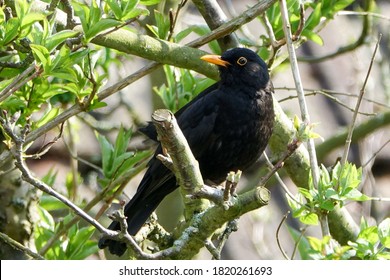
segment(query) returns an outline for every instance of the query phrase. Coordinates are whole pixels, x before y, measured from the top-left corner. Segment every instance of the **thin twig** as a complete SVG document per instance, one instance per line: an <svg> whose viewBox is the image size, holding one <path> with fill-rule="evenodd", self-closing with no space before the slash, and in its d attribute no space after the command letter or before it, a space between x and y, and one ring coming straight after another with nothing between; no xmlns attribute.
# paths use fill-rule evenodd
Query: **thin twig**
<svg viewBox="0 0 390 280"><path fill-rule="evenodd" d="M295 198L295 197L288 188L287 186L280 177L278 172L274 172L276 173L274 175L284 191L290 198L300 205L302 205L302 203ZM267 166L271 169L274 169L275 167L270 160L265 151L264 150L263 155L266 161Z"/></svg>
<svg viewBox="0 0 390 280"><path fill-rule="evenodd" d="M181 1L178 5L176 10L174 13L171 9L169 12L170 20L170 28L169 33L167 39L167 41L170 41L172 38L174 34L174 30L176 26L177 20L179 16L180 12L184 6L185 6L188 1L189 0L181 0Z"/></svg>
<svg viewBox="0 0 390 280"><path fill-rule="evenodd" d="M302 230L300 235L298 239L295 243L293 251L290 259L293 260L294 260L295 256L296 253L300 242L304 235L308 227L307 224Z"/></svg>
<svg viewBox="0 0 390 280"><path fill-rule="evenodd" d="M19 250L23 252L34 259L40 260L44 260L44 257L41 255L34 252L28 248L24 246L18 242L11 238L9 236L2 232L0 232L0 239L15 249Z"/></svg>
<svg viewBox="0 0 390 280"><path fill-rule="evenodd" d="M0 94L0 102L1 102L18 90L21 87L29 81L36 77L37 76L41 73L43 69L37 67L35 63L33 62L28 68L16 77L14 79ZM29 77L28 76L32 73L34 72L35 69L35 73Z"/></svg>
<svg viewBox="0 0 390 280"><path fill-rule="evenodd" d="M122 23L104 32L98 34L97 37L103 37L120 29L125 26L129 25L134 22L138 20L138 17L133 18L129 19Z"/></svg>
<svg viewBox="0 0 390 280"><path fill-rule="evenodd" d="M376 157L386 145L390 143L390 139L386 141L372 156L363 164L362 165L361 167L364 168L373 160L376 158Z"/></svg>
<svg viewBox="0 0 390 280"><path fill-rule="evenodd" d="M365 94L365 90L368 79L371 73L372 68L382 35L383 34L379 34L379 35L369 66L366 76L359 94L359 97L356 104L354 113L352 119L351 124L349 127L347 138L345 142L345 145L342 158L341 161L341 165L344 166L347 161L349 151L352 140L352 137L356 122L357 118L358 111L364 94Z"/></svg>
<svg viewBox="0 0 390 280"><path fill-rule="evenodd" d="M382 14L380 14L373 12L366 12L350 11L342 10L344 11L340 11L335 15L342 16L354 15L359 16L370 16L375 17L381 19L383 19L387 21L390 21L390 17L386 16Z"/></svg>
<svg viewBox="0 0 390 280"><path fill-rule="evenodd" d="M342 92L334 90L326 89L316 89L304 88L305 94L305 96L309 96L319 94L324 94L325 97L329 97L329 98L333 95L337 95L355 98L359 98L359 94L355 94L346 92ZM390 105L386 104L387 103L380 102L370 98L364 97L363 96L363 100L374 104L385 108L390 109ZM296 87L274 87L275 91L280 90L292 91L296 91ZM278 100L279 103L290 99L297 98L297 95L291 95L289 96Z"/></svg>
<svg viewBox="0 0 390 280"><path fill-rule="evenodd" d="M306 97L309 96L320 94L326 97L343 107L352 112L354 112L354 108L352 108L347 105L341 101L336 97L333 96L329 94L324 91L312 91L314 92L306 93L305 94ZM299 97L296 95L292 95L287 97L278 100L279 103L285 102L284 101ZM366 116L374 116L377 114L373 113L368 113L359 111L358 114Z"/></svg>
<svg viewBox="0 0 390 280"><path fill-rule="evenodd" d="M284 34L285 34L287 47L290 59L291 67L297 91L300 108L303 122L307 125L310 124L310 119L304 94L304 92L299 70L296 54L292 39L291 28L289 21L288 11L287 7L286 0L279 0L282 17ZM319 171L317 158L316 156L314 140L310 138L307 143L310 161L311 170L313 179L314 186L317 188L319 177Z"/></svg>
<svg viewBox="0 0 390 280"><path fill-rule="evenodd" d="M224 247L230 235L238 230L238 219L234 219L234 220L228 222L228 223L223 233L219 239L219 243L217 247L217 249L219 252L219 257L221 254L222 250Z"/></svg>
<svg viewBox="0 0 390 280"><path fill-rule="evenodd" d="M24 155L24 158L38 159L40 158L47 153L50 149L62 136L64 127L64 123L63 122L60 126L60 130L58 135L54 137L54 139L42 146L37 153L30 155Z"/></svg>
<svg viewBox="0 0 390 280"><path fill-rule="evenodd" d="M288 145L286 152L285 150L285 152L281 157L279 160L266 175L262 177L259 183L259 185L265 185L265 184L279 169L283 167L285 161L297 150L301 143L299 140L295 139Z"/></svg>
<svg viewBox="0 0 390 280"><path fill-rule="evenodd" d="M281 227L284 223L288 217L288 216L290 213L290 211L287 211L287 212L283 217L277 228L276 235L276 239L278 246L279 249L286 260L288 260L290 259L282 247L280 242L279 235L279 234Z"/></svg>

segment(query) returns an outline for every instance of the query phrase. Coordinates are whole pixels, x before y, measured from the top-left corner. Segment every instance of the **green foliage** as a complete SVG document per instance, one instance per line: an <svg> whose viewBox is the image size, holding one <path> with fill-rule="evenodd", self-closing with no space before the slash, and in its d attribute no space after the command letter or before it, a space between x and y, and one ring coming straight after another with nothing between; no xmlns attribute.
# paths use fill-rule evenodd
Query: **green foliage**
<svg viewBox="0 0 390 280"><path fill-rule="evenodd" d="M137 163L146 158L151 154L147 151L135 152L127 152L127 147L132 135L132 131L130 130L126 131L122 126L119 131L114 145L109 142L107 138L97 133L96 134L100 147L102 154L102 169L104 177L100 181L103 186L107 186L110 182L114 181L119 178L124 176L127 172L131 172Z"/></svg>
<svg viewBox="0 0 390 280"><path fill-rule="evenodd" d="M330 173L323 165L320 170L320 179L318 183L318 189L314 188L313 181L311 176L309 180L309 189L298 188L299 194L293 199L287 195L288 202L293 212L293 216L300 219L301 222L306 224L315 225L318 223L318 216L328 212L333 211L336 205L343 206L346 201L365 201L370 199L369 197L363 194L357 189L360 185L362 173L362 169L355 166L355 165L347 162L343 168L338 162Z"/></svg>
<svg viewBox="0 0 390 280"><path fill-rule="evenodd" d="M300 4L302 3L305 16L305 24L299 35L304 40L309 40L319 45L323 45L324 43L318 32L325 24L328 21L332 20L337 13L345 8L356 0L308 0L306 1L292 0L287 2L288 9L290 18L289 19L291 27L291 31L294 35L299 31L301 20L301 15ZM284 38L283 25L279 3L277 1L271 8L266 11L265 15L268 19L272 28L276 40L281 40ZM270 40L267 36L263 36L260 38L263 43L259 48L259 52L262 57L268 59L271 55ZM246 45L257 45L256 42L247 41Z"/></svg>
<svg viewBox="0 0 390 280"><path fill-rule="evenodd" d="M146 16L149 15L149 11L146 9L138 7L138 5L141 1L128 0L119 1L115 0L109 0L104 2L107 6L105 7L105 11L108 15L112 12L114 17L118 20L122 21L126 21L142 15L142 16ZM146 3L146 4L153 5L153 4Z"/></svg>
<svg viewBox="0 0 390 280"><path fill-rule="evenodd" d="M81 101L98 90L106 76L105 71L94 71L102 61L100 51L86 48L71 49L65 42L78 36L78 32L71 30L56 31L53 21L49 21L44 14L30 13L30 4L24 0L18 0L16 7L17 17L4 22L4 12L0 9L0 48L7 54L7 47L12 44L17 51L1 57L0 61L21 65L12 67L12 71L7 69L0 72L0 91L4 90L18 74L25 70L28 65L23 66L23 63L27 63L28 53L31 53L36 64L36 76L27 82L1 103L1 107L12 115L19 111L23 112L17 123L23 126L33 115L32 128L37 128L52 120L60 113L62 103ZM89 20L88 23L94 28L85 35L90 38L100 32L103 27L108 28L105 21L100 21L100 10L95 7L84 16ZM91 106L97 106L94 99ZM60 100L61 104L54 104Z"/></svg>
<svg viewBox="0 0 390 280"><path fill-rule="evenodd" d="M298 242L298 235L300 239L298 250L302 258L302 259L343 260L353 259L368 260L381 260L390 259L388 252L390 245L389 241L390 237L390 218L386 218L377 226L368 226L367 222L363 219L362 220L359 234L356 241L349 241L348 245L342 246L339 244L328 235L321 239L312 237L299 236L299 232L293 231L289 231L294 233L294 239Z"/></svg>
<svg viewBox="0 0 390 280"><path fill-rule="evenodd" d="M91 238L95 230L93 226L80 227L77 223L68 230L66 234L62 235L60 239L56 240L44 256L46 259L55 260L80 260L84 259L98 251L97 241L91 240ZM64 221L56 222L51 214L47 210L39 206L38 211L40 217L39 221L36 225L35 232L35 245L38 251L55 235L57 231L61 230L63 223L71 218L70 216L65 217Z"/></svg>
<svg viewBox="0 0 390 280"><path fill-rule="evenodd" d="M157 37L164 40L167 39L169 33L170 25L170 18L164 15L160 12L156 10L155 9L154 14L156 25L147 25L147 26L152 33Z"/></svg>
<svg viewBox="0 0 390 280"><path fill-rule="evenodd" d="M78 2L72 2L75 9L75 14L80 18L83 29L85 39L87 43L100 33L110 28L114 27L120 23L118 20L110 18L104 18L101 9L97 6L96 0L92 0L90 4L85 4Z"/></svg>
<svg viewBox="0 0 390 280"><path fill-rule="evenodd" d="M95 228L91 226L82 226L76 223L60 235L60 238L57 238L44 255L45 258L51 260L80 260L84 259L98 251L97 241L90 239L95 232ZM43 194L40 199L38 209L39 219L34 229L35 237L35 245L38 251L45 247L46 243L63 230L64 226L75 216L69 212L69 208L57 199L52 196L47 194ZM48 172L41 180L50 186L55 184L57 173L53 167ZM66 192L65 196L69 197L73 197L74 193L72 173L68 173L66 181ZM80 181L80 178L75 179Z"/></svg>
<svg viewBox="0 0 390 280"><path fill-rule="evenodd" d="M164 65L164 70L166 78L166 84L164 84L158 88L156 87L153 88L154 92L161 98L167 108L172 111L175 112L186 104L202 91L215 82L210 79L200 78L194 77L190 70L183 69L179 69L168 65Z"/></svg>

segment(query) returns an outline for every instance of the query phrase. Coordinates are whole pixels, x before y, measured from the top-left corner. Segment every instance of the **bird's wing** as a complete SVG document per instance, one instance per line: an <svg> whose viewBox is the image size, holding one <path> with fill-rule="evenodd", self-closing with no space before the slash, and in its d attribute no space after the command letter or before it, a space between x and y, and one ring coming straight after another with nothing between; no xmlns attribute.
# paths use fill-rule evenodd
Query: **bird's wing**
<svg viewBox="0 0 390 280"><path fill-rule="evenodd" d="M192 105L187 107L183 112L181 112L177 118L178 124L187 140L194 155L197 158L201 157L206 148L215 138L214 131L215 133L215 123L220 107L219 99L221 95L218 88L212 88L214 89L207 94L195 101Z"/></svg>
<svg viewBox="0 0 390 280"><path fill-rule="evenodd" d="M194 99L189 102L175 113L175 118L179 118L182 113L186 111L188 107L189 107L196 102L201 99L209 93L212 92L218 88L219 84L218 82L217 82L206 89L197 95ZM152 122L148 122L146 126L144 127L139 128L139 131L145 135L149 138L155 141L157 141L157 134L156 129Z"/></svg>
<svg viewBox="0 0 390 280"><path fill-rule="evenodd" d="M191 102L191 106L182 107L182 111L178 111L177 122L188 142L194 155L196 158L202 155L202 154L213 139L213 132L216 118L218 113L219 107L217 100L219 97L218 90L213 86L213 91L207 89L207 94L201 93L201 96L192 101ZM162 153L161 145L159 145L153 157L148 164L149 167L137 190L137 194L142 195L144 197L152 196L156 191L160 191L161 186L174 177L173 173L164 166L156 157L157 155Z"/></svg>

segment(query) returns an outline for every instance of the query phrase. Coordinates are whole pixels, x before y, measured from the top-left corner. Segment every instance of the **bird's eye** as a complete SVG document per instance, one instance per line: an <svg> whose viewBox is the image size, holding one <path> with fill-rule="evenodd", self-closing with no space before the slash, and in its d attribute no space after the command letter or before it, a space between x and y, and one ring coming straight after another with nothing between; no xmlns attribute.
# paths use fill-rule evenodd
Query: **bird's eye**
<svg viewBox="0 0 390 280"><path fill-rule="evenodd" d="M241 65L239 66L243 66L247 63L247 59L245 57L241 57L237 60L237 64Z"/></svg>

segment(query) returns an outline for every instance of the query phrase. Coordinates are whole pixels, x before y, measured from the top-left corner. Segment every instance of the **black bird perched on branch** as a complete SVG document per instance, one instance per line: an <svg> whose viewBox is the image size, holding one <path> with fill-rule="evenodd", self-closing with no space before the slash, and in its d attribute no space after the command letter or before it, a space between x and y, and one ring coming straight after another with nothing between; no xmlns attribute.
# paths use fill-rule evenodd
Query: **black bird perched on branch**
<svg viewBox="0 0 390 280"><path fill-rule="evenodd" d="M197 97L182 108L175 114L178 124L187 140L190 147L199 164L200 170L204 179L218 184L224 181L228 172L247 169L259 158L267 145L272 132L274 121L274 115L272 95L273 87L269 77L267 65L255 52L245 48L235 48L224 52L222 56L208 55L201 57L206 61L218 65L221 80L201 93ZM135 235L166 195L178 187L174 174L157 159L153 157L148 164L148 168L134 196L125 207L125 214L128 224L128 231L131 235ZM126 244L116 241L102 238L99 242L99 248L109 247L110 252L120 256L126 251ZM151 138L157 140L156 129L150 124L145 128L140 130ZM119 222L114 221L108 228L112 230L120 230ZM156 155L163 152L160 144L156 151Z"/></svg>

